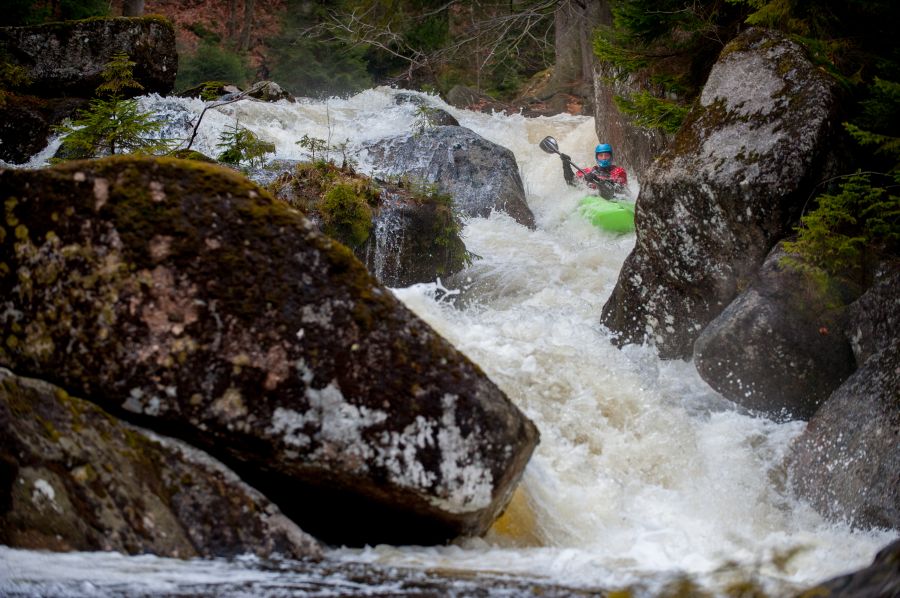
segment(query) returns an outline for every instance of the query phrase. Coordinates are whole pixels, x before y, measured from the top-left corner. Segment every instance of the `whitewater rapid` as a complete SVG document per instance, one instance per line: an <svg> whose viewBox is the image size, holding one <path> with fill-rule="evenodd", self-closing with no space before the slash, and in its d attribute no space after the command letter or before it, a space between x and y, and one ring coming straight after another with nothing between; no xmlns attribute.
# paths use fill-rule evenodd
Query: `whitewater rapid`
<svg viewBox="0 0 900 598"><path fill-rule="evenodd" d="M461 125L514 152L537 227L530 231L503 214L468 220L463 230L466 247L479 257L465 272L450 279L393 290L402 301L475 362L538 426L542 439L508 511L484 538L464 539L444 547L386 546L330 549L328 557L338 561L418 568L500 572L543 577L565 585L614 589L636 584L651 586L685 574L716 588L736 575L753 578L777 595L866 565L897 534L885 531L860 531L829 522L790 495L781 461L792 440L803 431L803 422L778 423L742 412L704 384L688 361L662 361L647 347L614 348L598 319L635 237L600 233L574 213L580 193L565 186L559 159L538 149L540 139L551 134L578 165L589 165L596 140L593 118L565 115L536 118L478 113L452 108L435 96L412 94L456 117ZM236 122L276 145L276 159L305 159L305 152L296 142L305 135L346 145L361 171L378 174L361 147L366 142L411 131L420 119L415 103L395 103L396 91L379 87L346 99L272 103L240 102L207 112L193 148L215 156L219 133ZM12 565L51 582L72 579L72 559L113 561L110 577L146 561L93 555L48 555L3 549L0 576L13 576ZM143 97L143 107L164 115L176 133L204 108L199 100ZM185 580L220 565L199 561L183 568ZM37 167L54 151L51 146L28 165ZM782 565L778 556L795 551L795 555ZM632 177L631 190L636 196L640 185Z"/></svg>

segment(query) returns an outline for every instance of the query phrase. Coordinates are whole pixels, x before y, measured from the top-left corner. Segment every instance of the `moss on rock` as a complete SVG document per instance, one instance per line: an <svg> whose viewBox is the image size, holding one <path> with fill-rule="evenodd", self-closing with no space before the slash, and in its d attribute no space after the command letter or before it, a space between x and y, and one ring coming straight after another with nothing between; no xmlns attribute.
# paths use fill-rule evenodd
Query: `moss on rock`
<svg viewBox="0 0 900 598"><path fill-rule="evenodd" d="M233 171L211 164L167 158L113 157L95 161L73 162L42 171L0 170L0 185L8 218L27 228L27 240L7 234L0 247L10 266L0 280L0 338L13 340L0 347L0 363L52 378L66 389L90 397L117 414L133 414L163 432L181 436L239 467L304 525L344 542L441 541L458 534L483 532L503 508L536 443L538 431L474 365L414 315L372 277L347 247L320 234L303 215ZM416 426L433 435L440 429L460 437L460 446L409 445L414 466L426 473L411 478L392 456L405 449ZM467 479L444 474L465 469Z"/></svg>

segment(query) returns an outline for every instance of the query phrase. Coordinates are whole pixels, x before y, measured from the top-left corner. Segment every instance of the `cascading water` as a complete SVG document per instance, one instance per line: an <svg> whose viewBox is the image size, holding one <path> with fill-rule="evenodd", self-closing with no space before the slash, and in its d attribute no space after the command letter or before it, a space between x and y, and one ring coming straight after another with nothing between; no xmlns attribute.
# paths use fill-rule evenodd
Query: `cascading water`
<svg viewBox="0 0 900 598"><path fill-rule="evenodd" d="M611 236L600 233L574 213L580 193L565 186L559 160L540 151L538 141L552 134L577 163L588 164L595 139L593 119L565 115L537 119L470 112L449 107L436 97L419 94L426 103L449 111L466 127L514 152L538 228L531 231L502 214L468 220L464 229L465 245L480 258L455 279L393 290L406 304L478 364L540 428L541 442L507 513L484 538L463 540L446 547L381 546L329 551L330 560L427 569L482 571L536 577L572 587L617 588L636 585L650 593L674 576L687 575L714 588L730 582L730 572L753 578L777 595L865 565L895 533L853 530L846 525L830 523L790 496L780 461L790 443L802 430L802 423L777 423L744 413L704 385L689 362L659 360L650 348L614 349L598 318L635 236ZM305 135L335 144L347 142L347 152L365 173L376 168L358 148L365 142L412 131L417 122L416 105L394 102L395 91L379 87L345 100L269 104L243 101L206 112L193 148L214 157L219 134L236 122L276 145L278 159L305 159L305 151L295 143ZM76 594L85 587L141 587L143 592L179 593L199 586L214 594L227 567L206 560L170 566L165 559L100 555L49 555L0 548L0 592L26 595L53 587ZM145 109L159 113L170 124L166 136L189 137L189 123L205 106L200 100L151 98L142 98ZM276 574L246 562L239 569L252 578ZM50 147L28 165L38 167L55 148ZM781 566L777 557L801 549Z"/></svg>

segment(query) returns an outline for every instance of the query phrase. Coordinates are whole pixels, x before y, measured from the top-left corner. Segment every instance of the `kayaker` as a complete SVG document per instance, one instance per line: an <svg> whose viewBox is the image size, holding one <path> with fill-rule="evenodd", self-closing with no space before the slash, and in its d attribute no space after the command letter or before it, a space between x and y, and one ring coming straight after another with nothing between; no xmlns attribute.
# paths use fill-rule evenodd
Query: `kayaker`
<svg viewBox="0 0 900 598"><path fill-rule="evenodd" d="M567 184L576 186L576 177L582 180L589 188L597 190L602 197L609 199L625 194L627 187L627 174L624 169L612 163L613 152L610 144L598 144L595 149L595 159L597 164L592 168L573 171L571 159L567 154L559 153L562 160L564 177Z"/></svg>

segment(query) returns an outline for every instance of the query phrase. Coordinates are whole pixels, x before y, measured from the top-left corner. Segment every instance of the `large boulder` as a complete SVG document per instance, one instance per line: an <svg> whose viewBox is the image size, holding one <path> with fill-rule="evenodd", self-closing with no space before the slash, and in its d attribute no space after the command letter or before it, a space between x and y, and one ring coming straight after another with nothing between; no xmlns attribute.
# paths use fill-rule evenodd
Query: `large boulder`
<svg viewBox="0 0 900 598"><path fill-rule="evenodd" d="M536 428L480 370L376 282L347 248L319 234L305 218L237 173L212 165L172 159L113 157L97 161L74 162L42 171L0 170L4 212L0 246L0 363L21 373L48 379L115 412L139 417L143 425L185 440L224 461L315 537L342 543L439 542L460 534L482 534L505 507L539 437Z"/></svg>
<svg viewBox="0 0 900 598"><path fill-rule="evenodd" d="M809 419L818 407L854 371L856 364L850 342L842 330L842 319L848 304L859 295L856 286L814 267L795 255L787 254L779 243L766 259L755 280L715 319L707 325L694 344L693 360L701 377L715 389L734 402L777 418Z"/></svg>
<svg viewBox="0 0 900 598"><path fill-rule="evenodd" d="M98 407L46 382L15 376L11 371L0 368L0 541L7 546L60 551L112 550L134 554L148 553L181 558L241 555L251 553L265 558L276 553L292 558L319 557L322 551L316 541L304 533L265 498L242 482L221 464L179 442L154 436L116 420Z"/></svg>
<svg viewBox="0 0 900 598"><path fill-rule="evenodd" d="M652 165L643 181L636 209L636 246L625 262L615 288L603 311L602 320L618 336L619 343L654 343L663 358L690 358L694 341L706 324L716 317L751 280L775 242L788 235L822 170L838 104L834 82L810 61L801 47L778 32L753 28L727 44L713 68L699 100L667 150Z"/></svg>
<svg viewBox="0 0 900 598"><path fill-rule="evenodd" d="M171 23L161 17L150 16L137 18L114 18L59 22L35 26L0 28L0 53L9 56L12 63L26 69L30 80L29 93L43 97L92 97L97 87L104 81L101 75L113 54L124 51L136 65L133 72L135 79L144 86L143 90L122 90L134 94L154 93L165 94L173 89L177 70L177 58L174 29Z"/></svg>
<svg viewBox="0 0 900 598"><path fill-rule="evenodd" d="M793 488L822 513L833 518L846 519L858 526L873 526L900 529L900 389L900 282L900 267L895 263L884 268L878 280L848 311L848 331L852 333L857 355L864 359L860 367L818 410L792 448L787 461Z"/></svg>
<svg viewBox="0 0 900 598"><path fill-rule="evenodd" d="M438 191L452 195L454 210L463 217L486 217L494 210L505 212L522 225L534 228L534 217L525 199L525 193L514 154L509 150L487 140L467 128L454 126L438 126L415 132L377 141L368 145L366 149L378 174L384 177L402 177L436 185Z"/></svg>
<svg viewBox="0 0 900 598"><path fill-rule="evenodd" d="M804 432L792 447L788 462L793 489L829 518L845 520L858 527L878 527L900 529L900 418L900 339L896 339L891 345L868 359L828 400L813 416Z"/></svg>

